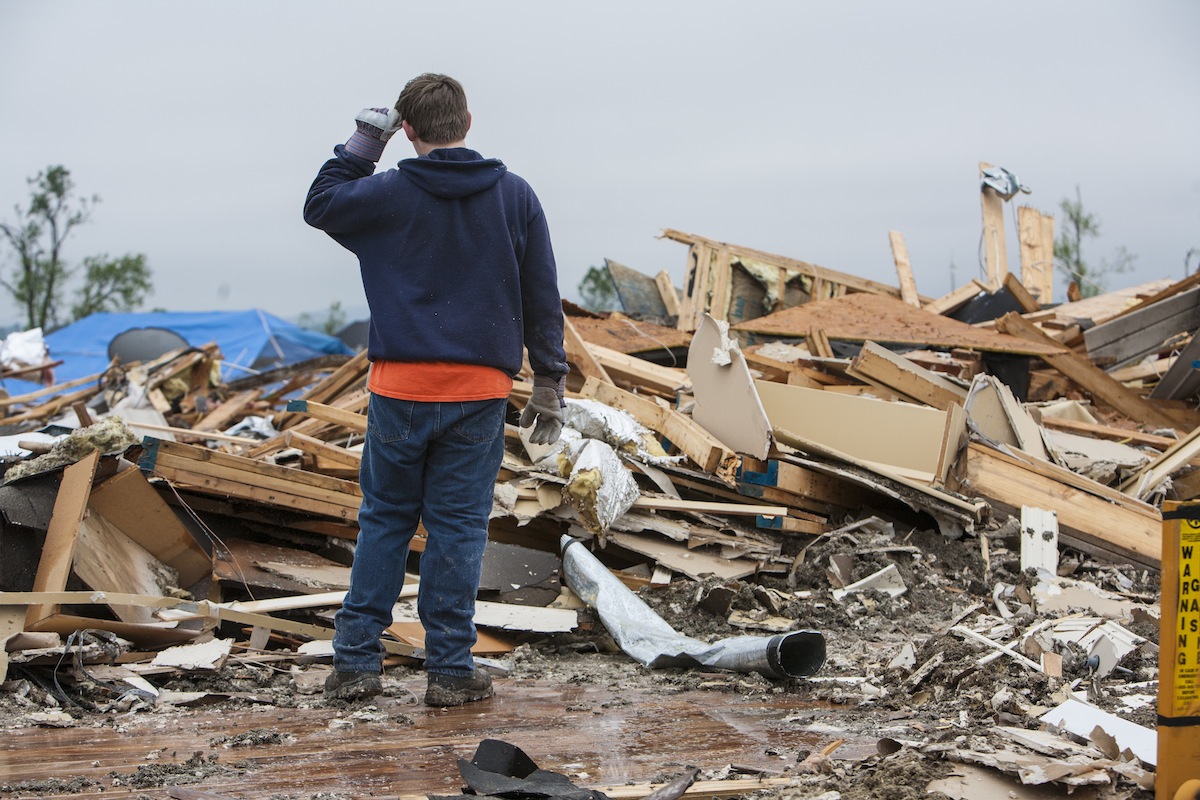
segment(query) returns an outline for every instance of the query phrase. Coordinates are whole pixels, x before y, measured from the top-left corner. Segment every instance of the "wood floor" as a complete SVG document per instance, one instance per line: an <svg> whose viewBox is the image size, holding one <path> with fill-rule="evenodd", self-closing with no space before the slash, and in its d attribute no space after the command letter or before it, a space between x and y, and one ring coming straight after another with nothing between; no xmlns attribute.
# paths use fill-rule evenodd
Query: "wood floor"
<svg viewBox="0 0 1200 800"><path fill-rule="evenodd" d="M808 731L799 717L824 716L825 725L836 720L836 712L816 708L793 695L746 697L735 693L692 691L671 694L588 685L551 685L528 680L498 679L496 697L460 708L438 710L416 702L425 685L418 677L403 684L414 696L379 698L376 709L246 707L220 713L202 708L89 718L71 728L24 728L4 732L0 744L0 797L118 798L203 796L251 798L308 798L322 791L342 797L424 797L430 794L459 794L463 786L456 761L470 758L482 739L500 739L522 748L540 768L567 774L576 785L599 788L668 780L690 765L713 771L728 765L775 775L838 736ZM195 755L208 766L198 784L167 776L159 785L129 786L139 767L175 767ZM227 740L249 730L282 734L282 741L229 748ZM838 755L872 748L874 742L848 742Z"/></svg>

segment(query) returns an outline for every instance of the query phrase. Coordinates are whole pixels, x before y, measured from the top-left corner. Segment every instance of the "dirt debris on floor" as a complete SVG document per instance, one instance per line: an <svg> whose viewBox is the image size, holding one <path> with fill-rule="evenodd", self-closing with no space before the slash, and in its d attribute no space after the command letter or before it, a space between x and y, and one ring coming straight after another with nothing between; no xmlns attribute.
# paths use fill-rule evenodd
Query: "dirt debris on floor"
<svg viewBox="0 0 1200 800"><path fill-rule="evenodd" d="M555 447L530 446L514 423L532 384L520 375L514 386L477 615L477 657L502 679L611 687L610 700L563 711L602 715L633 688L804 699L788 726L828 737L824 748L784 753L770 786L722 792L717 783L746 776L737 766L696 763L705 793L788 799L953 796L959 783L1000 777L1017 795L1027 786L1099 798L1151 797L1157 710L1163 507L1199 493L1196 386L1178 369L1196 325L1164 331L1162 323L1198 301L1197 278L1154 284L1062 306L1036 304L1013 276L952 298L903 298L899 290L801 262L670 230L689 249L688 292L611 263L621 297L638 296L637 313L590 313L567 304L570 418L564 439ZM93 380L0 399L0 429L17 448L0 491L1 726L12 733L64 726L116 725L129 714L188 714L189 708L320 708L334 612L348 581L360 494L355 480L366 423L366 354L285 365L249 379L222 380L219 350L210 345L165 353L144 364L114 364ZM559 567L563 539L579 542L673 632L706 645L814 630L825 639L818 670L643 667ZM424 636L402 594L389 635L383 712L351 703L330 704L336 715L379 714L389 725L411 725ZM214 751L111 776L115 787L203 784L206 770L254 770L253 760L228 757L287 738L269 726L210 741ZM34 783L0 783L0 797L70 793L73 777L63 774ZM1101 715L1097 729L1071 730L1078 709ZM422 530L409 568L418 581Z"/></svg>

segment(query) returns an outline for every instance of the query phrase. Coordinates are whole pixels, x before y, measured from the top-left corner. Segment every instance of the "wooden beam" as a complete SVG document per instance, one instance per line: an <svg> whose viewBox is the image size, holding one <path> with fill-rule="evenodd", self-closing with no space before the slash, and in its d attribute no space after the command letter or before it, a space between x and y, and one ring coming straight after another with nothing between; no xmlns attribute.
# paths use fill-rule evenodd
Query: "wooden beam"
<svg viewBox="0 0 1200 800"><path fill-rule="evenodd" d="M301 399L332 405L334 399L343 395L366 375L369 369L370 364L365 350L358 353L307 391ZM285 412L277 416L275 426L277 430L283 430L297 423L302 418Z"/></svg>
<svg viewBox="0 0 1200 800"><path fill-rule="evenodd" d="M953 290L942 297L927 303L922 307L926 310L939 315L944 315L958 309L982 293L990 291L986 285L976 279L972 279L965 284Z"/></svg>
<svg viewBox="0 0 1200 800"><path fill-rule="evenodd" d="M1066 376L1095 397L1135 421L1160 427L1175 427L1181 424L1179 420L1125 387L1088 361L1072 352L1063 350L1059 353L1039 355L1045 362ZM997 330L1034 342L1057 344L1049 336L1013 311L996 320Z"/></svg>
<svg viewBox="0 0 1200 800"><path fill-rule="evenodd" d="M611 384L613 380L591 350L589 345L579 334L572 323L569 317L564 316L564 345L568 358L582 374L585 378L594 377L603 382Z"/></svg>
<svg viewBox="0 0 1200 800"><path fill-rule="evenodd" d="M1003 198L992 188L981 182L981 199L983 234L987 280L990 286L999 288L1008 272L1003 207ZM979 177L982 182L985 169L989 169L993 166L980 161L979 168Z"/></svg>
<svg viewBox="0 0 1200 800"><path fill-rule="evenodd" d="M306 415L358 433L365 433L367 429L367 418L365 414L361 414L321 403L305 400L293 400L288 403L287 412Z"/></svg>
<svg viewBox="0 0 1200 800"><path fill-rule="evenodd" d="M1014 273L1008 273L1003 280L1003 285L1013 296L1026 314L1033 314L1043 311L1038 302L1017 277Z"/></svg>
<svg viewBox="0 0 1200 800"><path fill-rule="evenodd" d="M951 404L965 405L967 389L890 351L874 342L866 342L846 370L847 374L874 385L882 385L910 399L945 411Z"/></svg>
<svg viewBox="0 0 1200 800"><path fill-rule="evenodd" d="M901 298L912 306L921 307L921 303L911 265L905 241L901 232L889 230L889 241L900 285Z"/></svg>
<svg viewBox="0 0 1200 800"><path fill-rule="evenodd" d="M222 402L194 424L191 428L196 431L218 431L231 425L235 419L244 413L246 408L258 400L262 393L262 389L254 389L238 393Z"/></svg>
<svg viewBox="0 0 1200 800"><path fill-rule="evenodd" d="M66 467L63 472L32 588L34 592L64 591L72 568L78 542L79 528L85 513L100 457L99 451L93 451L77 462ZM48 604L31 604L26 613L26 627L30 628L43 619L58 614L58 605Z"/></svg>
<svg viewBox="0 0 1200 800"><path fill-rule="evenodd" d="M1054 216L1044 214L1029 206L1020 206L1017 211L1020 249L1021 273L1021 282L1038 304L1052 304L1054 268Z"/></svg>
<svg viewBox="0 0 1200 800"><path fill-rule="evenodd" d="M1060 541L1118 562L1127 559L1157 569L1161 558L1161 538L1162 518L1158 509L1057 465L1032 459L1021 459L972 442L966 449L964 490L987 501L1012 516L1019 516L1022 506L1033 506L1057 512L1060 528Z"/></svg>
<svg viewBox="0 0 1200 800"><path fill-rule="evenodd" d="M662 270L655 277L655 281L663 301L668 316L678 318L680 311L680 305L678 295L667 270Z"/></svg>

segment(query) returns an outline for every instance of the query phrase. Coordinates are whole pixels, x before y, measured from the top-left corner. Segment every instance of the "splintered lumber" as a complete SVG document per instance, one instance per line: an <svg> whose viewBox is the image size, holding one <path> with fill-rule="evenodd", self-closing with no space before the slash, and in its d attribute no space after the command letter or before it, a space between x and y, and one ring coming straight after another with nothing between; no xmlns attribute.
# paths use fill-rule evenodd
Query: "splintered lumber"
<svg viewBox="0 0 1200 800"><path fill-rule="evenodd" d="M36 400L82 386L97 382L105 373L96 373L94 374L57 384L24 394L7 397L0 397L0 410L15 405L24 405Z"/></svg>
<svg viewBox="0 0 1200 800"><path fill-rule="evenodd" d="M1042 309L1038 302L1014 274L1010 272L1005 276L1002 286L1007 289L1026 314L1041 313Z"/></svg>
<svg viewBox="0 0 1200 800"><path fill-rule="evenodd" d="M593 377L605 383L613 383L612 379L589 347L588 343L583 340L572 323L570 317L564 316L564 345L568 358L586 379Z"/></svg>
<svg viewBox="0 0 1200 800"><path fill-rule="evenodd" d="M1092 395L1133 420L1160 427L1174 427L1180 424L1174 417L1130 390L1087 360L1069 351L1061 349L1056 352L1037 353L1046 363L1066 376ZM1054 341L1033 324L1015 313L1011 312L996 320L996 325L999 330L1034 343L1050 344Z"/></svg>
<svg viewBox="0 0 1200 800"><path fill-rule="evenodd" d="M735 475L739 460L738 455L725 447L713 436L689 417L660 405L654 401L589 378L580 391L581 395L629 413L642 425L663 436L704 471L713 474L717 479L730 486L736 485Z"/></svg>
<svg viewBox="0 0 1200 800"><path fill-rule="evenodd" d="M330 405L336 399L344 394L365 376L370 366L365 349L354 356L304 394L301 399ZM282 430L295 424L300 419L296 415L284 412L278 416L275 423L277 429Z"/></svg>
<svg viewBox="0 0 1200 800"><path fill-rule="evenodd" d="M190 427L196 431L217 431L229 426L240 416L244 414L247 408L259 399L262 393L261 388L238 393L223 402Z"/></svg>
<svg viewBox="0 0 1200 800"><path fill-rule="evenodd" d="M90 398L100 391L99 386L92 386L70 394L58 396L21 414L0 418L0 425L9 425L34 420L41 420L56 416L63 409Z"/></svg>
<svg viewBox="0 0 1200 800"><path fill-rule="evenodd" d="M965 405L967 389L873 342L867 341L847 369L847 374L870 384L890 389L909 399L944 410L952 404Z"/></svg>
<svg viewBox="0 0 1200 800"><path fill-rule="evenodd" d="M78 543L80 525L83 520L100 457L99 451L93 451L78 462L65 467L32 587L35 592L60 591L65 589L72 567ZM31 604L26 613L26 629L35 629L36 624L58 613L58 605L48 604Z"/></svg>
<svg viewBox="0 0 1200 800"><path fill-rule="evenodd" d="M986 269L988 282L994 286L999 286L1008 272L1003 206L1003 199L997 191L985 183L981 183L981 206ZM994 168L990 163L979 162L979 176L981 180L985 177L985 171Z"/></svg>
<svg viewBox="0 0 1200 800"><path fill-rule="evenodd" d="M293 400L288 403L286 411L298 414L306 414L316 419L359 433L365 433L367 429L367 419L366 415L318 402L306 400Z"/></svg>
<svg viewBox="0 0 1200 800"><path fill-rule="evenodd" d="M655 282L659 290L668 317L677 317L679 313L679 298L668 271L663 270L655 275Z"/></svg>
<svg viewBox="0 0 1200 800"><path fill-rule="evenodd" d="M1021 270L1021 283L1038 304L1050 304L1052 300L1054 269L1054 217L1043 213L1029 206L1021 206L1017 209Z"/></svg>
<svg viewBox="0 0 1200 800"><path fill-rule="evenodd" d="M959 308L982 293L990 291L986 285L976 279L972 279L967 283L953 290L944 296L923 305L924 310L940 315L949 313Z"/></svg>
<svg viewBox="0 0 1200 800"><path fill-rule="evenodd" d="M688 375L683 369L659 365L633 355L629 355L598 344L589 344L588 348L595 356L608 375L619 381L637 386L640 390L653 392L668 398L675 398L689 383Z"/></svg>
<svg viewBox="0 0 1200 800"><path fill-rule="evenodd" d="M356 482L260 462L243 457L221 453L204 448L147 437L144 443L145 453L139 461L139 467L148 474L162 477L172 483L194 488L205 493L254 501L340 519L356 520L362 496L359 486Z"/></svg>
<svg viewBox="0 0 1200 800"><path fill-rule="evenodd" d="M688 331L695 330L706 313L719 321L735 322L750 311L741 300L734 300L733 270L740 269L752 277L748 279L760 284L758 291L763 297L775 298L775 303L787 306L840 295L847 292L866 292L886 294L899 298L900 292L898 288L794 259L666 228L660 237L689 245L688 262L684 283L686 290L679 314L678 329Z"/></svg>
<svg viewBox="0 0 1200 800"><path fill-rule="evenodd" d="M973 442L966 450L964 490L984 498L1010 515L1017 516L1025 505L1056 511L1058 516L1061 541L1072 546L1120 562L1128 559L1157 570L1161 559L1161 537L1162 517L1157 508L1062 467L1033 459L1021 459Z"/></svg>
<svg viewBox="0 0 1200 800"><path fill-rule="evenodd" d="M1121 491L1143 500L1155 491L1165 479L1200 455L1200 426L1189 434L1173 444L1158 457L1147 464L1123 482L1120 487Z"/></svg>
<svg viewBox="0 0 1200 800"><path fill-rule="evenodd" d="M901 297L907 304L922 307L906 245L903 235L898 231L889 231L889 240L900 285Z"/></svg>

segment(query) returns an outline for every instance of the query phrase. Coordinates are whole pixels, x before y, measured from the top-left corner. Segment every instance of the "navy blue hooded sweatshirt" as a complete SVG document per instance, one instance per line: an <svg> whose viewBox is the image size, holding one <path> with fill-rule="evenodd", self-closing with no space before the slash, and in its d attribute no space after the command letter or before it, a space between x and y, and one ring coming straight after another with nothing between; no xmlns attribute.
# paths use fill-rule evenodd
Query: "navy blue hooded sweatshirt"
<svg viewBox="0 0 1200 800"><path fill-rule="evenodd" d="M398 168L374 174L375 163L349 153L339 144L310 187L304 208L304 221L325 232L358 257L364 289L371 313L368 358L405 362L435 361L496 367L512 377L522 368L524 346L534 373L558 380L569 371L563 347L563 315L548 227L540 204L531 187L499 162L466 148L443 148L398 163Z"/></svg>

